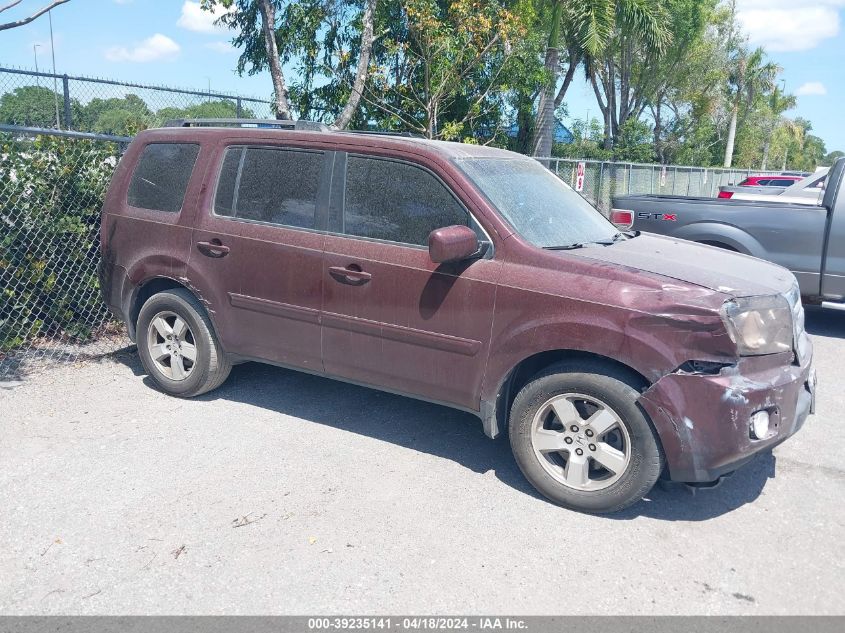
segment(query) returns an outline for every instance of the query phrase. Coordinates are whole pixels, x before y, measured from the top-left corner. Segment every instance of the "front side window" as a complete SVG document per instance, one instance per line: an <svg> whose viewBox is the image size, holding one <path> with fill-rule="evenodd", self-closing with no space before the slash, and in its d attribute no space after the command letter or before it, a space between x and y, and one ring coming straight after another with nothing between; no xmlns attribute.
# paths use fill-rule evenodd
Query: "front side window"
<svg viewBox="0 0 845 633"><path fill-rule="evenodd" d="M345 234L415 245L426 245L430 231L450 225L469 225L469 214L440 180L426 170L410 164L389 160L355 156L349 156L347 162L344 223L343 230Z"/></svg>
<svg viewBox="0 0 845 633"><path fill-rule="evenodd" d="M322 152L318 152L276 148L233 147L226 150L215 196L214 211L219 215L300 228L316 229L316 204L324 156Z"/></svg>
<svg viewBox="0 0 845 633"><path fill-rule="evenodd" d="M146 209L176 213L181 210L186 191L199 150L199 144L183 143L152 143L145 147L135 168L128 190L127 203L132 206Z"/></svg>

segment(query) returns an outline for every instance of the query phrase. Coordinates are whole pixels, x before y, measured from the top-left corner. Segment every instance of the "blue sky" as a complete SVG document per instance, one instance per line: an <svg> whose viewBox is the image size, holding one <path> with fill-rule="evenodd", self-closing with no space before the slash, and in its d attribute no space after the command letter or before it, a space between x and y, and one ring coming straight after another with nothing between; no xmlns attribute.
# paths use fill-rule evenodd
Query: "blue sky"
<svg viewBox="0 0 845 633"><path fill-rule="evenodd" d="M238 54L229 44L231 36L212 25L213 18L199 11L199 3L188 0L72 0L52 11L58 72L114 78L139 83L153 83L206 90L210 82L211 90L267 98L271 92L269 74L239 77L234 71ZM798 108L789 114L810 119L815 133L825 140L828 150L845 149L845 36L842 31L845 14L845 0L737 0L739 15L752 44L765 46L773 60L781 66L787 91L798 95ZM34 68L33 45L37 45L38 65L43 70L51 66L48 22L45 15L27 26L0 33L0 65ZM571 87L567 100L571 117L597 116L598 108L589 85L576 83ZM43 4L43 0L25 0L1 16L14 19Z"/></svg>

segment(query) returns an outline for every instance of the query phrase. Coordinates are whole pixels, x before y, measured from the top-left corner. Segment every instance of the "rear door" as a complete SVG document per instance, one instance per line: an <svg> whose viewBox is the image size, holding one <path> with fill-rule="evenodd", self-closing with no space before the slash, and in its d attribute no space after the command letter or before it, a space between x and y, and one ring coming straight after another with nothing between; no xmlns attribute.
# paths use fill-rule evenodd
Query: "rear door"
<svg viewBox="0 0 845 633"><path fill-rule="evenodd" d="M489 240L465 207L442 178L420 165L382 157L338 153L333 180L335 184L323 265L323 342L325 371L330 374L400 392L477 410L482 377L489 348L496 284L501 265L494 257L450 265L434 265L427 251L427 237L432 230L454 224L472 225L483 239Z"/></svg>
<svg viewBox="0 0 845 633"><path fill-rule="evenodd" d="M191 260L192 268L215 296L215 322L227 351L242 357L265 360L316 371L322 371L319 314L322 285L321 268L328 195L327 178L331 165L332 152L268 143L230 143L220 148L218 177L195 232L195 252Z"/></svg>

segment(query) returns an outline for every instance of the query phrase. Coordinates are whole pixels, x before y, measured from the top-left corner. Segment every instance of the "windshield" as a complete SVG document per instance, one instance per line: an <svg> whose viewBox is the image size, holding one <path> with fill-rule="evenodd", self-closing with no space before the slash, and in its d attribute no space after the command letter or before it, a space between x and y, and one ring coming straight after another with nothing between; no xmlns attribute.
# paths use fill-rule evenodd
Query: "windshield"
<svg viewBox="0 0 845 633"><path fill-rule="evenodd" d="M536 246L547 248L612 240L618 232L616 228L582 197L551 172L532 158L456 158L455 162L486 196L518 234Z"/></svg>

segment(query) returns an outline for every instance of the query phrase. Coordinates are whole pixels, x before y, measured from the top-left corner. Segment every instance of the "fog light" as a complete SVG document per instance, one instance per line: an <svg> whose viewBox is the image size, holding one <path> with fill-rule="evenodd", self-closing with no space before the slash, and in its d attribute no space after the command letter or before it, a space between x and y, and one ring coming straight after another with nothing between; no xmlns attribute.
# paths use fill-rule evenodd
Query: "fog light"
<svg viewBox="0 0 845 633"><path fill-rule="evenodd" d="M760 411L752 415L750 425L751 435L752 439L763 439L768 435L769 430L770 417L768 411Z"/></svg>

